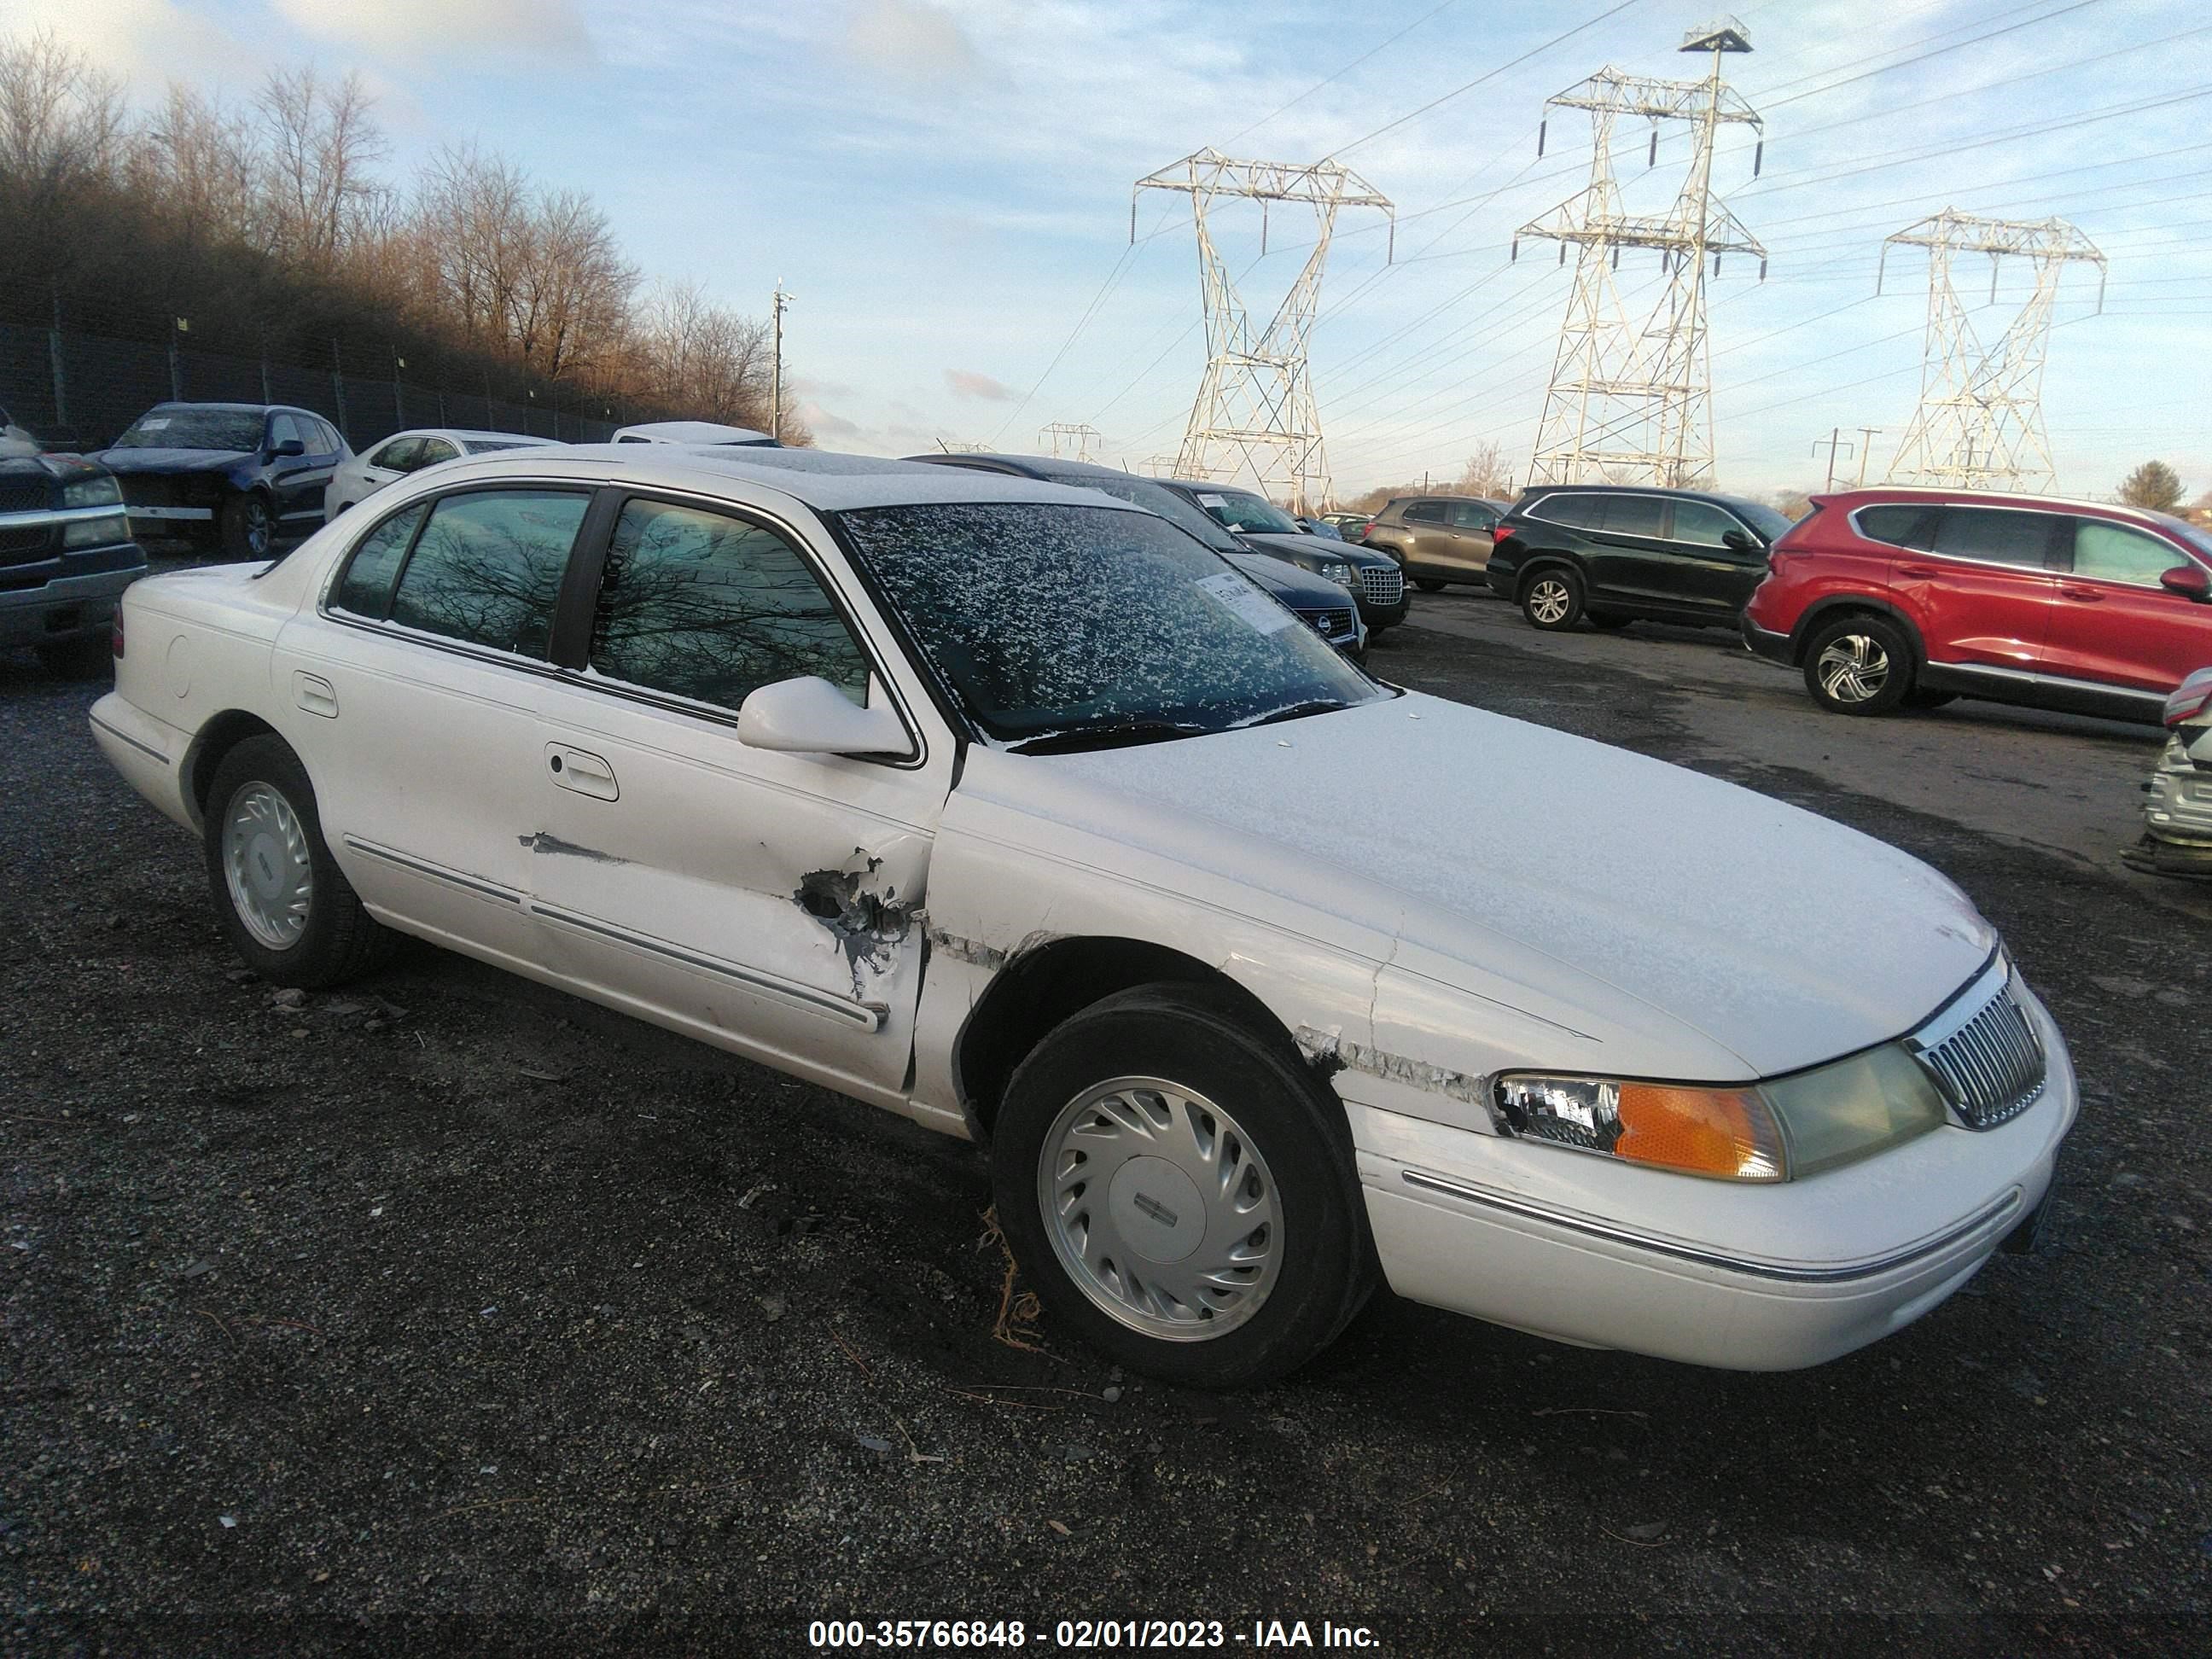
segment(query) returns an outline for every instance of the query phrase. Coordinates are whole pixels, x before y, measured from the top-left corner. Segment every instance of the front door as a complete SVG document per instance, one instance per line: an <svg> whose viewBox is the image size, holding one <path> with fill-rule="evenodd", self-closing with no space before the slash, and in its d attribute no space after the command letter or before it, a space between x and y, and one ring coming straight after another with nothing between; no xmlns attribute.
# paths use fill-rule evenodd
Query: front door
<svg viewBox="0 0 2212 1659"><path fill-rule="evenodd" d="M336 453L317 453L320 435L306 430L308 424L281 410L270 418L265 443L270 453L289 441L301 445L301 453L272 458L269 472L275 504L277 535L299 535L323 520L323 494L337 463Z"/></svg>
<svg viewBox="0 0 2212 1659"><path fill-rule="evenodd" d="M1482 502L1457 501L1448 503L1449 544L1443 559L1456 574L1468 578L1479 577L1486 568L1495 541L1492 532L1498 519L1495 509Z"/></svg>
<svg viewBox="0 0 2212 1659"><path fill-rule="evenodd" d="M292 723L286 732L313 779L325 842L367 905L404 927L514 967L537 965L538 931L527 915L529 810L538 775L538 696L550 677L547 647L563 571L591 498L587 489L515 486L463 490L389 514L362 535L322 604L285 625L274 652L275 682Z"/></svg>
<svg viewBox="0 0 2212 1659"><path fill-rule="evenodd" d="M1585 557L1591 604L1600 605L1607 599L1624 601L1641 614L1696 610L1679 589L1679 562L1665 537L1667 500L1662 496L1635 494L1608 494L1591 499L1602 507L1602 517L1585 532L1591 545Z"/></svg>
<svg viewBox="0 0 2212 1659"><path fill-rule="evenodd" d="M2044 672L2056 678L2108 685L2164 696L2197 669L2212 661L2212 606L2163 587L2159 578L2166 570L2197 562L2178 545L2153 532L2099 518L2070 519L2042 660Z"/></svg>
<svg viewBox="0 0 2212 1659"><path fill-rule="evenodd" d="M528 884L551 965L602 998L706 1039L888 1104L899 1097L909 1059L922 963L924 900L933 836L950 787L951 744L926 744L913 716L914 752L901 761L767 751L739 742L735 716L748 693L778 680L818 675L858 702L896 701L885 669L864 646L866 599L800 548L802 532L716 509L637 495L623 505L606 549L584 672L562 676L544 699L527 826Z"/></svg>
<svg viewBox="0 0 2212 1659"><path fill-rule="evenodd" d="M1765 548L1732 514L1709 503L1678 498L1670 503L1671 518L1667 539L1674 562L1668 576L1681 600L1717 623L1731 622L1739 614L1766 573ZM1747 548L1731 548L1724 538L1732 532L1750 541Z"/></svg>

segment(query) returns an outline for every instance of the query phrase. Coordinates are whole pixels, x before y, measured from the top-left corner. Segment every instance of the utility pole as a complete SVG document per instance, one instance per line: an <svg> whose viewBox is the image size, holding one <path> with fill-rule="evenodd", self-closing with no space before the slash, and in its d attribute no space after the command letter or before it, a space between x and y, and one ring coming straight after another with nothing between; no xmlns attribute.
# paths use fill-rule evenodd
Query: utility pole
<svg viewBox="0 0 2212 1659"><path fill-rule="evenodd" d="M773 300L773 339L771 406L769 436L780 441L782 393L781 349L783 313L793 297L784 290L779 279Z"/></svg>
<svg viewBox="0 0 2212 1659"><path fill-rule="evenodd" d="M2057 482L2040 403L2040 390L2058 284L2069 264L2094 264L2100 272L2099 311L2103 301L2106 258L2077 228L2056 217L2040 222L2010 222L1975 217L1948 209L1885 239L1876 289L1878 295L1891 246L1924 247L1930 264L1921 398L1887 474L1887 482L2033 493L2050 492ZM1993 347L1983 348L1952 279L1952 258L1960 253L1985 253L1990 259L1990 302L1995 303L2001 262L2007 257L2026 258L2033 266L2034 287Z"/></svg>
<svg viewBox="0 0 2212 1659"><path fill-rule="evenodd" d="M190 319L181 316L173 318L173 329L168 343L168 361L172 400L182 402L184 396L179 343L182 335L189 331Z"/></svg>
<svg viewBox="0 0 2212 1659"><path fill-rule="evenodd" d="M1815 441L1811 448L1811 453L1816 455L1825 447L1828 453L1826 489L1831 491L1834 489L1835 463L1838 449L1852 450L1854 446L1840 440L1840 428L1832 428L1831 438L1826 441Z"/></svg>
<svg viewBox="0 0 2212 1659"><path fill-rule="evenodd" d="M1688 33L1680 51L1711 54L1711 71L1701 81L1672 81L1627 75L1610 66L1547 102L1547 109L1585 109L1592 119L1594 149L1589 183L1580 194L1521 228L1516 236L1545 239L1577 248L1576 272L1528 476L1529 483L1613 482L1687 487L1710 483L1713 469L1705 284L1729 251L1755 257L1765 276L1766 250L1712 193L1711 168L1721 126L1739 123L1763 133L1763 119L1721 76L1723 55L1752 51L1747 33L1731 20ZM1656 165L1662 122L1688 124L1693 142L1687 174L1668 212L1658 215L1626 213L1610 154L1614 122L1623 115L1650 123L1650 161ZM1647 319L1632 322L1620 301L1614 279L1623 248L1656 250L1668 281Z"/></svg>
<svg viewBox="0 0 2212 1659"><path fill-rule="evenodd" d="M1237 478L1248 466L1264 494L1286 491L1295 512L1308 512L1331 492L1308 355L1320 283L1335 218L1345 207L1373 207L1390 216L1395 238L1395 207L1360 176L1328 159L1310 165L1233 161L1208 147L1137 181L1135 192L1150 188L1189 195L1200 269L1208 358L1176 465L1176 476L1194 480ZM1266 249L1267 204L1279 201L1307 204L1316 214L1316 236L1310 254L1269 321L1256 330L1213 240L1207 215L1219 198L1261 204L1261 252ZM1135 241L1136 203L1133 192L1131 239Z"/></svg>
<svg viewBox="0 0 2212 1659"><path fill-rule="evenodd" d="M1856 487L1863 488L1868 462L1870 453L1873 438L1887 429L1883 428L1862 427L1856 429L1864 441L1859 446L1857 475Z"/></svg>

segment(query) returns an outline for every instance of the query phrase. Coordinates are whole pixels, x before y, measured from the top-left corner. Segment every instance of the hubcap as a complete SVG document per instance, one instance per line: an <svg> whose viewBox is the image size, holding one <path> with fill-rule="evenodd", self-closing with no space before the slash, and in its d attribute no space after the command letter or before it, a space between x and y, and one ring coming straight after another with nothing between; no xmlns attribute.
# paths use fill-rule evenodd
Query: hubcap
<svg viewBox="0 0 2212 1659"><path fill-rule="evenodd" d="M249 498L244 507L244 523L246 541L250 550L257 555L267 552L270 541L270 524L266 508L258 498Z"/></svg>
<svg viewBox="0 0 2212 1659"><path fill-rule="evenodd" d="M256 781L234 796L222 832L222 862L233 908L250 934L263 945L277 951L297 942L307 925L312 895L312 865L304 829L286 799L270 785Z"/></svg>
<svg viewBox="0 0 2212 1659"><path fill-rule="evenodd" d="M1879 641L1861 634L1838 637L1823 648L1816 663L1816 675L1825 694L1836 702L1862 703L1879 695L1890 675L1890 662Z"/></svg>
<svg viewBox="0 0 2212 1659"><path fill-rule="evenodd" d="M1566 586L1557 579L1540 580L1531 587L1528 600L1528 609L1533 619L1546 624L1558 623L1568 612L1571 597Z"/></svg>
<svg viewBox="0 0 2212 1659"><path fill-rule="evenodd" d="M1264 1158L1236 1121L1206 1097L1163 1079L1121 1077L1085 1091L1061 1110L1046 1135L1038 1165L1037 1192L1055 1255L1092 1304L1140 1334L1176 1341L1209 1340L1233 1330L1259 1311L1278 1276L1282 1255L1276 1189Z"/></svg>

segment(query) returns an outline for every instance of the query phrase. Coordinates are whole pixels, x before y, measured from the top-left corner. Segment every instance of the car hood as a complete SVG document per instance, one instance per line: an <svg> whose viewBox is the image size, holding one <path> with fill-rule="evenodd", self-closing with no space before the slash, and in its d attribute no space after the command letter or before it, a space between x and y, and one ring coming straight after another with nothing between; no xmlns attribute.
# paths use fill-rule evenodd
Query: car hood
<svg viewBox="0 0 2212 1659"><path fill-rule="evenodd" d="M118 475L221 472L253 459L253 453L181 448L131 447L102 451L92 458Z"/></svg>
<svg viewBox="0 0 2212 1659"><path fill-rule="evenodd" d="M1294 609L1337 608L1352 603L1345 588L1298 567L1265 555L1224 555L1243 574Z"/></svg>
<svg viewBox="0 0 2212 1659"><path fill-rule="evenodd" d="M1020 811L1096 835L1102 863L1120 846L1176 860L1202 891L1209 876L1296 902L1300 931L1342 940L1377 939L1399 966L1488 997L1505 975L1528 991L1527 1012L1585 1029L1589 1012L1638 1006L1633 1024L1686 1026L1759 1076L1789 1072L1897 1037L1923 1020L1985 963L1997 939L1959 888L1929 866L1888 845L1786 803L1632 752L1438 699L1413 694L1351 710L1185 740L1065 756L1006 757L973 781Z"/></svg>
<svg viewBox="0 0 2212 1659"><path fill-rule="evenodd" d="M1238 532L1258 552L1265 554L1287 554L1304 557L1323 556L1342 560L1356 566L1395 565L1395 561L1350 541L1305 534L1291 535L1278 533Z"/></svg>

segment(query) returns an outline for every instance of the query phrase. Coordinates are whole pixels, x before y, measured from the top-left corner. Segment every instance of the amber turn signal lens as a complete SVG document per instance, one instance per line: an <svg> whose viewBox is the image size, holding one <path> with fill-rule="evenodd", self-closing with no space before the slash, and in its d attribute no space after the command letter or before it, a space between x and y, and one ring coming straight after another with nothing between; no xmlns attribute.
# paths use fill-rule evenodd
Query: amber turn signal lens
<svg viewBox="0 0 2212 1659"><path fill-rule="evenodd" d="M1780 1137L1771 1112L1753 1092L1741 1091L1691 1089L1652 1084L1623 1083L1620 1088L1617 1110L1621 1133L1611 1149L1616 1158L1684 1171L1739 1180L1779 1180L1784 1171Z"/></svg>

